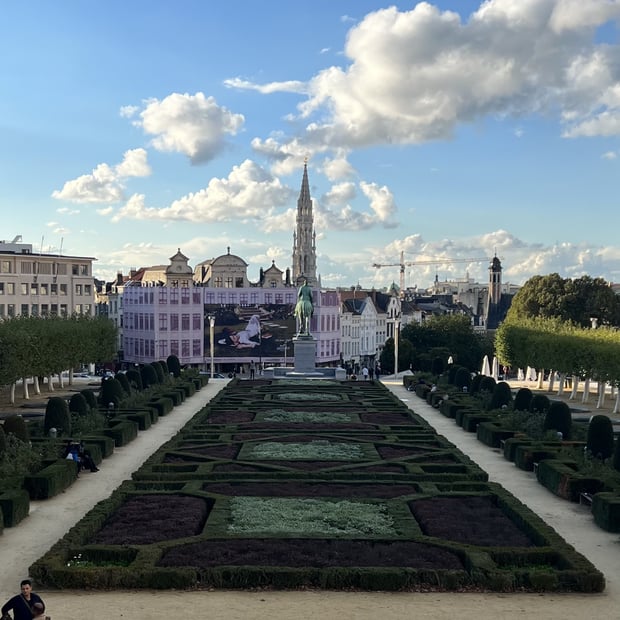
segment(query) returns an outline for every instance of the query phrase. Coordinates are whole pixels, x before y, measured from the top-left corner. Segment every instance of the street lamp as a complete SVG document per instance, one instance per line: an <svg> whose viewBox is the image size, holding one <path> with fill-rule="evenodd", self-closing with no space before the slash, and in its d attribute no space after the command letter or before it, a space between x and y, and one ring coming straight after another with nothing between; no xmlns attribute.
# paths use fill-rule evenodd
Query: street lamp
<svg viewBox="0 0 620 620"><path fill-rule="evenodd" d="M210 378L213 379L214 377L214 336L215 316L210 315L208 316L210 331Z"/></svg>
<svg viewBox="0 0 620 620"><path fill-rule="evenodd" d="M394 379L398 378L397 377L398 369L398 356L399 342L400 320L400 316L396 316L394 326L395 327L394 332Z"/></svg>

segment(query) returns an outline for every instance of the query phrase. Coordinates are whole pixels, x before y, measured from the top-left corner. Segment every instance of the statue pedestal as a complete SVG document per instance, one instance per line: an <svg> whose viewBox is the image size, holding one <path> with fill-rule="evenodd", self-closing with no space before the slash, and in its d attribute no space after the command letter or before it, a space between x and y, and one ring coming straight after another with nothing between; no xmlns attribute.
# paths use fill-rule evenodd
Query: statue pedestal
<svg viewBox="0 0 620 620"><path fill-rule="evenodd" d="M293 338L294 356L294 372L301 373L314 372L316 367L315 363L316 355L317 341L310 335L299 335Z"/></svg>

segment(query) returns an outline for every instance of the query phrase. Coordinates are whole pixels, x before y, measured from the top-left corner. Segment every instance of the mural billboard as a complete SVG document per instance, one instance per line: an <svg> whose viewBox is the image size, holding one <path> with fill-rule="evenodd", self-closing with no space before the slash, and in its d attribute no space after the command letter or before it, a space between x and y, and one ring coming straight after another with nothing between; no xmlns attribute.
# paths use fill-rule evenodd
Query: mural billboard
<svg viewBox="0 0 620 620"><path fill-rule="evenodd" d="M287 341L290 348L290 341L296 333L296 321L294 315L294 304L268 304L249 306L210 304L204 304L205 326L205 353L210 350L210 333L209 316L215 317L214 334L214 357L221 359L255 358L284 357Z"/></svg>

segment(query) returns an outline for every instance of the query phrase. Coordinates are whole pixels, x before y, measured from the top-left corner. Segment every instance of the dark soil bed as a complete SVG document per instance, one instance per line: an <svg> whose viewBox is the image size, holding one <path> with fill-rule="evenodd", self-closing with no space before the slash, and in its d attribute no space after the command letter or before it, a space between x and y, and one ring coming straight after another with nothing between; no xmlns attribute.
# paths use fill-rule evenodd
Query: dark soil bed
<svg viewBox="0 0 620 620"><path fill-rule="evenodd" d="M292 469L312 471L324 468L334 467L343 465L343 461L318 461L314 462L304 461L261 461L261 464L270 466L283 467L287 467ZM226 463L213 466L213 472L238 472L243 473L266 472L265 468L242 463ZM403 474L406 468L396 465L373 465L366 467L361 467L347 468L345 473L361 473L370 472Z"/></svg>
<svg viewBox="0 0 620 620"><path fill-rule="evenodd" d="M456 542L480 546L501 547L530 547L535 545L527 535L518 528L490 497L470 496L461 497L440 497L409 501L409 507L425 535L446 539Z"/></svg>
<svg viewBox="0 0 620 620"><path fill-rule="evenodd" d="M180 451L190 454L194 454L219 459L235 459L239 452L241 446L235 445L210 445L212 446L196 447L191 446L187 447L179 448ZM184 462L191 461L191 457L178 454L173 454L167 453L163 460L164 463Z"/></svg>
<svg viewBox="0 0 620 620"><path fill-rule="evenodd" d="M360 413L360 419L364 422L373 424L390 425L419 425L406 415L387 413Z"/></svg>
<svg viewBox="0 0 620 620"><path fill-rule="evenodd" d="M141 545L195 535L201 532L214 502L200 498L173 494L145 494L128 498L110 517L89 543L95 544L112 545Z"/></svg>
<svg viewBox="0 0 620 620"><path fill-rule="evenodd" d="M210 414L206 420L207 424L221 424L226 425L233 424L246 423L252 421L256 415L248 412L240 412L232 411L230 412L219 412Z"/></svg>
<svg viewBox="0 0 620 620"><path fill-rule="evenodd" d="M314 567L318 568L344 566L373 567L403 567L438 570L442 569L463 570L463 564L455 553L432 545L402 541L378 541L311 539L231 539L205 541L172 548L163 555L158 564L163 567L186 566L205 568L227 565L232 566L248 565L253 566Z"/></svg>
<svg viewBox="0 0 620 620"><path fill-rule="evenodd" d="M289 481L285 482L245 483L207 483L203 485L203 491L231 496L323 497L335 497L346 498L355 497L387 499L406 495L415 494L419 491L415 486L406 484L350 484L323 482L319 483L308 483L300 481Z"/></svg>

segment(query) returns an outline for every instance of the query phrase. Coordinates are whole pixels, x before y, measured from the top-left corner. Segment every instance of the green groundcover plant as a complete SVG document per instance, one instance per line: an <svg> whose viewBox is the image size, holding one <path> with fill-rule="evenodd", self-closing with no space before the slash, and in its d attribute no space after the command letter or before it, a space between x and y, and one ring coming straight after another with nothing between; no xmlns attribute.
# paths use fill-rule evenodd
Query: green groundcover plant
<svg viewBox="0 0 620 620"><path fill-rule="evenodd" d="M346 500L340 501L333 501L318 499L248 497L236 497L231 500L232 522L229 527L230 532L248 534L281 534L335 536L340 535L393 536L395 532L392 519L385 505Z"/></svg>

